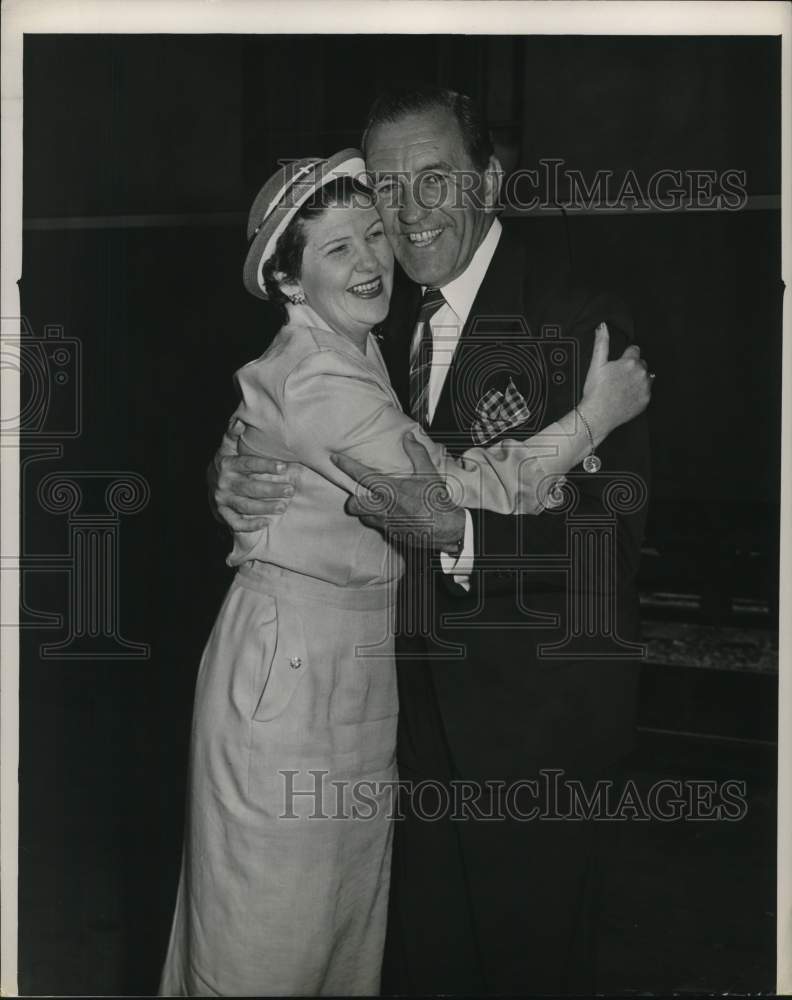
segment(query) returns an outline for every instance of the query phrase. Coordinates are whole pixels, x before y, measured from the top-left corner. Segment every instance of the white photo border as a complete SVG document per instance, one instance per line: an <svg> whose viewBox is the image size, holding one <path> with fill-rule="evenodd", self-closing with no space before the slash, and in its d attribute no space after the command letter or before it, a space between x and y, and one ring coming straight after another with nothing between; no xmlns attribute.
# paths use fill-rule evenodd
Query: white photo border
<svg viewBox="0 0 792 1000"><path fill-rule="evenodd" d="M792 216L790 206L791 63L792 5L785 2L617 2L613 0L435 0L339 0L331 4L316 0L199 0L6 0L2 7L2 133L1 186L2 242L0 301L3 337L19 337L19 289L22 255L22 47L25 33L318 34L491 34L495 25L498 34L589 35L769 35L781 37L782 105L782 278L787 289L791 283ZM0 995L17 995L18 696L19 692L18 628L19 574L13 569L19 556L19 446L10 435L2 435L2 492L0 496L0 546L5 570L0 576L0 873ZM777 993L792 993L792 419L792 333L788 308L784 313L782 417L781 537L779 652ZM20 413L18 369L2 369L2 418Z"/></svg>

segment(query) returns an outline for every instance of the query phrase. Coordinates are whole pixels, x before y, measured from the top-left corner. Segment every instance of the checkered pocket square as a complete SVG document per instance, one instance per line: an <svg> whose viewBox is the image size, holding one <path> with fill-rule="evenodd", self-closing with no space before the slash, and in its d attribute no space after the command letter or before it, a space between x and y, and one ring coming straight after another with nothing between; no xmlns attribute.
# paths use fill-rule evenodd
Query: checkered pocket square
<svg viewBox="0 0 792 1000"><path fill-rule="evenodd" d="M474 442L478 445L485 444L506 431L523 423L530 417L530 411L524 399L510 377L505 392L492 388L481 398L476 406L476 418L471 426L471 431Z"/></svg>

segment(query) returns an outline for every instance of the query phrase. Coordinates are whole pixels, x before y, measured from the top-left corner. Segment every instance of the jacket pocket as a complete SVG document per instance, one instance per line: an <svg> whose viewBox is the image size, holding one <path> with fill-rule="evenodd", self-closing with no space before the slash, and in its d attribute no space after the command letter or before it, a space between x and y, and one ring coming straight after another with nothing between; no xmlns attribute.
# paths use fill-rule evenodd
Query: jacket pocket
<svg viewBox="0 0 792 1000"><path fill-rule="evenodd" d="M291 701L309 666L306 643L302 621L298 611L291 602L275 596L275 619L266 623L262 637L262 655L260 692L252 718L257 721L271 721L283 713Z"/></svg>

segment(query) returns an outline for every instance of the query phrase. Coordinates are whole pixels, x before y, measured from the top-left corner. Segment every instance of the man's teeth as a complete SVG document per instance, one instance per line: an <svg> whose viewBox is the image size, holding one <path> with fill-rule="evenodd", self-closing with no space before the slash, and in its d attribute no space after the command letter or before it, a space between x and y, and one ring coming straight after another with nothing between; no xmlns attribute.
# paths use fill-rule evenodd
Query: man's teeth
<svg viewBox="0 0 792 1000"><path fill-rule="evenodd" d="M416 246L425 246L433 242L442 231L442 227L437 229L427 230L416 233L407 233L411 243Z"/></svg>
<svg viewBox="0 0 792 1000"><path fill-rule="evenodd" d="M366 295L371 294L380 290L382 283L380 278L378 278L369 282L358 284L349 288L349 291L354 294L361 295Z"/></svg>

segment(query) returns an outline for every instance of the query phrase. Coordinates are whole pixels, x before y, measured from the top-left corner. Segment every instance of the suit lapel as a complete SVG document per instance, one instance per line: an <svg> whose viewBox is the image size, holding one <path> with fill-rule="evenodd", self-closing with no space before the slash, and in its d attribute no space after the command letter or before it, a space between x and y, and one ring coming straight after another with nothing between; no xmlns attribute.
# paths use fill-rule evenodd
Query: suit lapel
<svg viewBox="0 0 792 1000"><path fill-rule="evenodd" d="M444 384L429 431L433 438L449 446L454 453L460 453L473 444L470 429L475 393L476 372L487 365L488 339L495 340L498 334L507 334L506 341L519 343L526 330L517 318L523 317L530 326L527 310L536 304L530 279L535 270L530 264L524 243L505 225L503 232L465 324ZM410 345L421 301L421 287L410 280L396 264L390 311L379 331L379 343L393 388L405 412L409 413L409 363Z"/></svg>
<svg viewBox="0 0 792 1000"><path fill-rule="evenodd" d="M493 343L500 334L508 356L509 345L525 337L525 325L520 322L526 311L524 287L527 265L525 248L505 227L465 324L446 378L429 431L433 439L445 444L456 454L463 451L473 444L470 430L473 419L475 403L482 394L482 384L491 368Z"/></svg>
<svg viewBox="0 0 792 1000"><path fill-rule="evenodd" d="M420 286L409 280L397 263L394 276L394 286L389 313L380 329L379 342L393 388L405 412L409 412L409 364L410 344L420 305L421 295Z"/></svg>

